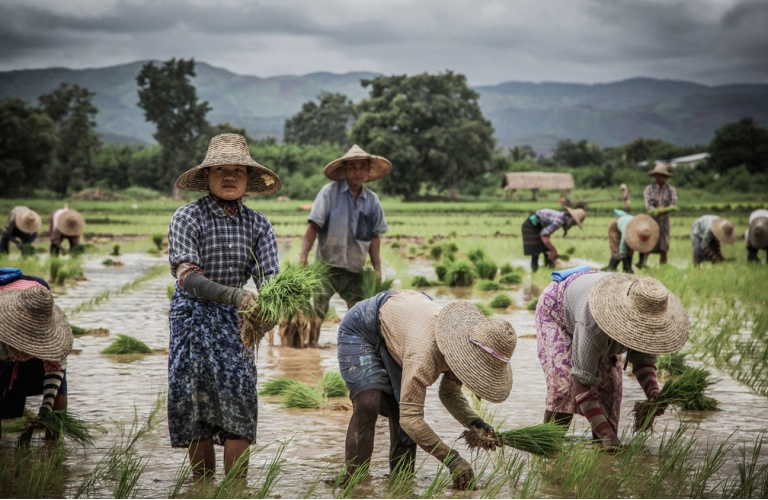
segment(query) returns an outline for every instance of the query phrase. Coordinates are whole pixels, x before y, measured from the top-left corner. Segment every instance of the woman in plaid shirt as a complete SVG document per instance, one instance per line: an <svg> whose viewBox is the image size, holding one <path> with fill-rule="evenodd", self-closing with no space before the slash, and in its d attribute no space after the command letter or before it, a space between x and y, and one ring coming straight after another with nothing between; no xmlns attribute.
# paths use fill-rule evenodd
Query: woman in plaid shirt
<svg viewBox="0 0 768 500"><path fill-rule="evenodd" d="M205 160L179 177L175 184L182 190L209 192L206 196L177 210L170 224L168 235L170 268L177 281L170 308L168 419L172 447L187 448L195 477L211 474L215 471L214 444L224 445L224 467L227 472L256 438L257 414L257 375L253 352L245 352L240 332L242 321L249 321L257 332L267 331L275 325L260 322L261 314L253 308L255 296L242 288L251 279L260 287L280 271L274 229L265 216L245 206L242 201L244 194L273 194L282 187L277 175L251 158L245 138L237 134L221 134L211 139ZM239 472L244 476L247 472L247 463Z"/></svg>

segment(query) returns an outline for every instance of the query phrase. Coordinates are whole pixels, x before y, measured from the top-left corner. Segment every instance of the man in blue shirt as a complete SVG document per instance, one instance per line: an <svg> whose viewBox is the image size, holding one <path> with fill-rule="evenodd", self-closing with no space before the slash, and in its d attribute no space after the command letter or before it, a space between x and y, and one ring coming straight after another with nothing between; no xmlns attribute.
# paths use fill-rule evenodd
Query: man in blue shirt
<svg viewBox="0 0 768 500"><path fill-rule="evenodd" d="M303 240L299 260L302 265L306 265L309 252L317 239L316 259L329 265L330 269L324 290L315 300L315 310L317 315L310 334L309 345L316 346L319 335L320 327L327 313L331 297L337 292L350 308L362 298L362 270L368 255L377 274L381 279L380 234L388 230L384 213L377 195L362 184L385 177L391 170L391 163L385 158L369 154L355 144L345 155L327 164L324 168L324 174L334 182L325 185L316 196Z"/></svg>

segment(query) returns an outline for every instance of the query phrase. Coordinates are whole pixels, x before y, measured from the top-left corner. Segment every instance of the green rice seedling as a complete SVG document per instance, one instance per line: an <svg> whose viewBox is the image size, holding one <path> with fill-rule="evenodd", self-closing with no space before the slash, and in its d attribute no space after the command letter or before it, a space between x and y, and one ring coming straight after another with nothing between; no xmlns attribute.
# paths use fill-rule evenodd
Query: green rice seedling
<svg viewBox="0 0 768 500"><path fill-rule="evenodd" d="M750 454L746 446L740 445L738 449L738 460L737 464L738 474L724 483L721 498L768 498L768 462L761 458L766 431L762 430L754 441Z"/></svg>
<svg viewBox="0 0 768 500"><path fill-rule="evenodd" d="M372 266L365 266L362 271L362 290L360 294L361 299L365 299L370 298L381 292L391 290L395 278L393 278L382 280L379 279L376 271Z"/></svg>
<svg viewBox="0 0 768 500"><path fill-rule="evenodd" d="M530 311L535 311L538 303L539 298L538 297L533 299L527 304L526 309Z"/></svg>
<svg viewBox="0 0 768 500"><path fill-rule="evenodd" d="M482 280L477 283L476 288L481 291L497 291L502 289L502 286L494 281L486 280Z"/></svg>
<svg viewBox="0 0 768 500"><path fill-rule="evenodd" d="M436 285L427 278L423 276L414 276L411 281L411 286L415 288L431 287Z"/></svg>
<svg viewBox="0 0 768 500"><path fill-rule="evenodd" d="M691 498L708 498L717 496L713 488L708 488L708 484L712 478L717 476L718 472L728 461L735 443L731 442L732 434L728 439L713 447L707 446L703 454L703 460L692 467L688 492L684 497Z"/></svg>
<svg viewBox="0 0 768 500"><path fill-rule="evenodd" d="M101 262L105 266L113 266L115 262L113 259L109 258L108 258Z"/></svg>
<svg viewBox="0 0 768 500"><path fill-rule="evenodd" d="M514 267L509 263L505 263L500 266L499 271L500 275L508 274L514 271Z"/></svg>
<svg viewBox="0 0 768 500"><path fill-rule="evenodd" d="M86 246L83 244L77 244L72 247L69 253L70 256L74 258L79 257L85 254L86 252Z"/></svg>
<svg viewBox="0 0 768 500"><path fill-rule="evenodd" d="M547 457L551 457L562 450L563 440L566 430L563 426L548 422L518 428L502 432L496 432L493 437L488 437L483 433L474 428L464 431L462 434L471 450L478 449L489 449L502 446L509 446L525 452Z"/></svg>
<svg viewBox="0 0 768 500"><path fill-rule="evenodd" d="M448 265L444 263L440 263L435 266L435 272L439 281L445 281L447 273L448 273Z"/></svg>
<svg viewBox="0 0 768 500"><path fill-rule="evenodd" d="M317 496L316 491L318 486L322 483L328 483L327 477L330 475L331 470L336 468L336 464L330 462L326 462L322 468L320 473L315 477L310 486L303 494L302 498L314 498Z"/></svg>
<svg viewBox="0 0 768 500"><path fill-rule="evenodd" d="M118 334L118 338L111 343L108 347L101 351L102 354L109 355L134 354L147 354L152 352L152 349L143 342L133 337L123 334Z"/></svg>
<svg viewBox="0 0 768 500"><path fill-rule="evenodd" d="M565 254L566 255L570 256L574 254L576 249L572 246L571 246L566 249Z"/></svg>
<svg viewBox="0 0 768 500"><path fill-rule="evenodd" d="M121 461L116 480L113 487L113 498L138 498L139 492L139 480L147 465L150 457L147 456L143 457L133 454L129 454Z"/></svg>
<svg viewBox="0 0 768 500"><path fill-rule="evenodd" d="M114 256L118 256L121 255L120 252L120 246L119 244L115 244L113 247L113 249L110 255Z"/></svg>
<svg viewBox="0 0 768 500"><path fill-rule="evenodd" d="M84 448L92 447L94 444L93 432L96 431L103 433L107 432L102 426L88 422L79 418L74 414L66 410L55 410L44 413L41 417L26 415L24 429L17 441L20 446L28 446L31 438L34 433L38 431L44 431L48 434L54 436L60 436L67 439Z"/></svg>
<svg viewBox="0 0 768 500"><path fill-rule="evenodd" d="M473 284L475 279L475 274L474 267L469 261L457 260L450 265L445 276L445 283L449 286L456 286L460 287L465 286L469 286Z"/></svg>
<svg viewBox="0 0 768 500"><path fill-rule="evenodd" d="M487 256L484 250L480 248L475 249L471 250L467 253L467 257L471 262L475 263L486 258Z"/></svg>
<svg viewBox="0 0 768 500"><path fill-rule="evenodd" d="M432 246L430 249L430 257L434 260L439 261L442 256L444 249L442 245L435 245L437 246Z"/></svg>
<svg viewBox="0 0 768 500"><path fill-rule="evenodd" d="M323 266L319 263L314 263L310 266L304 266L289 263L274 277L265 283L261 288L255 305L261 313L263 319L277 323L288 322L301 315L309 317L314 315L313 299L323 288L323 277L327 272L327 266ZM258 345L265 333L254 331L249 321L242 321L241 337L246 350ZM250 311L240 311L246 313Z"/></svg>
<svg viewBox="0 0 768 500"><path fill-rule="evenodd" d="M38 498L59 497L64 498L63 486L66 479L66 470L64 465L67 457L66 447L57 446L47 450L26 450L22 453L17 453L15 458L17 470L12 478L5 479L0 473L0 481L3 482L3 498Z"/></svg>
<svg viewBox="0 0 768 500"><path fill-rule="evenodd" d="M35 257L36 255L36 250L33 244L29 243L24 243L21 248L21 254L22 258Z"/></svg>
<svg viewBox="0 0 768 500"><path fill-rule="evenodd" d="M523 274L519 272L509 272L511 273L502 274L500 278L499 277L499 282L503 284L516 285L523 283Z"/></svg>
<svg viewBox="0 0 768 500"><path fill-rule="evenodd" d="M420 498L428 499L433 498L441 498L445 496L444 493L453 483L453 479L450 471L448 467L441 463L439 466L434 478L427 486L419 497Z"/></svg>
<svg viewBox="0 0 768 500"><path fill-rule="evenodd" d="M260 468L261 474L256 480L260 482L263 480L262 484L251 497L256 498L267 498L279 479L285 474L285 465L287 461L284 456L287 446L290 440L281 442L275 454L268 464L266 463Z"/></svg>
<svg viewBox="0 0 768 500"><path fill-rule="evenodd" d="M502 294L498 294L491 299L490 304L491 308L505 309L509 307L513 304L513 299L509 295L505 293L500 293Z"/></svg>
<svg viewBox="0 0 768 500"><path fill-rule="evenodd" d="M270 380L265 383L263 389L258 393L264 395L283 395L287 391L290 386L294 385L298 382L294 379L282 378L278 377Z"/></svg>
<svg viewBox="0 0 768 500"><path fill-rule="evenodd" d="M177 470L172 490L168 493L168 498L179 498L180 495L185 483L192 475L192 468L186 457L181 467Z"/></svg>
<svg viewBox="0 0 768 500"><path fill-rule="evenodd" d="M157 251L162 251L163 249L163 245L165 236L166 235L161 233L157 233L152 235L152 240L156 247Z"/></svg>
<svg viewBox="0 0 768 500"><path fill-rule="evenodd" d="M387 498L414 498L415 494L414 490L416 473L411 466L411 461L407 455L402 455L391 472L387 481Z"/></svg>
<svg viewBox="0 0 768 500"><path fill-rule="evenodd" d="M657 363L657 368L660 372L664 372L667 377L680 375L688 368L685 362L686 355L678 352L678 353L667 354L658 356Z"/></svg>
<svg viewBox="0 0 768 500"><path fill-rule="evenodd" d="M487 257L482 258L474 261L475 270L478 277L490 280L494 280L497 274L498 270L497 264L491 259Z"/></svg>
<svg viewBox="0 0 768 500"><path fill-rule="evenodd" d="M83 311L91 310L98 305L107 300L113 297L127 292L137 288L146 282L159 276L168 271L166 266L160 265L149 269L148 271L131 282L127 283L117 290L109 290L99 295L79 304L67 312L71 316Z"/></svg>
<svg viewBox="0 0 768 500"><path fill-rule="evenodd" d="M283 394L284 400L284 406L287 408L309 408L314 409L321 408L326 402L325 398L314 388L299 381L287 387Z"/></svg>
<svg viewBox="0 0 768 500"><path fill-rule="evenodd" d="M639 401L635 403L633 411L634 421L634 431L638 432L653 429L653 422L660 411L672 406L685 410L715 411L719 409L715 400L705 395L706 389L717 382L706 369L698 368L688 368L680 375L669 379L662 387L657 397L652 401Z"/></svg>
<svg viewBox="0 0 768 500"><path fill-rule="evenodd" d="M346 397L349 393L345 382L342 377L340 372L336 370L331 370L323 373L320 383L321 392L327 397Z"/></svg>
<svg viewBox="0 0 768 500"><path fill-rule="evenodd" d="M332 486L335 495L338 489L339 491L336 498L349 498L353 497L354 490L367 478L369 471L369 461L357 466L351 475L347 475L346 466L342 466L337 472Z"/></svg>
<svg viewBox="0 0 768 500"><path fill-rule="evenodd" d="M488 306L482 303L478 302L474 304L486 317L491 317L494 313Z"/></svg>

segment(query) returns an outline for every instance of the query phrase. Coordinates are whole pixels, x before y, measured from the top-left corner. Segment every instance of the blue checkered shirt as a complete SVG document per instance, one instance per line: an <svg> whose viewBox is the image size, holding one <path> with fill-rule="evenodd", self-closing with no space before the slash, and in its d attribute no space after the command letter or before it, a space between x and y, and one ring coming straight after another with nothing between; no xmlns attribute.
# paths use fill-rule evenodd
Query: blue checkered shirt
<svg viewBox="0 0 768 500"><path fill-rule="evenodd" d="M266 282L279 272L279 261L275 232L269 220L263 215L241 204L233 216L227 215L214 199L207 195L194 202L181 207L175 213L169 226L168 236L171 273L176 277L176 270L179 264L186 262L200 267L207 278L222 285L237 287L243 287L252 276L257 287Z"/></svg>

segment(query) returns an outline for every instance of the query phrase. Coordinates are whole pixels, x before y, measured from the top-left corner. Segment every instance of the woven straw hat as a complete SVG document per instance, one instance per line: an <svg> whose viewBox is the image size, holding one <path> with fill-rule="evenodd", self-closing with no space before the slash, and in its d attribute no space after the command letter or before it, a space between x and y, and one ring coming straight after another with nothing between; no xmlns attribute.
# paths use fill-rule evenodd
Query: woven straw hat
<svg viewBox="0 0 768 500"><path fill-rule="evenodd" d="M20 290L0 290L0 341L19 351L40 359L51 361L62 361L71 352L73 341L72 331L64 312L56 304L49 289L39 286L35 286Z"/></svg>
<svg viewBox="0 0 768 500"><path fill-rule="evenodd" d="M599 327L611 338L630 349L647 354L667 354L679 351L686 342L689 332L689 322L687 313L681 302L660 282L653 278L622 273L613 273L598 281L592 289L589 298L589 306L593 316Z"/></svg>
<svg viewBox="0 0 768 500"><path fill-rule="evenodd" d="M509 361L515 349L517 339L515 331L511 324L504 320L486 317L478 308L468 301L456 301L444 307L439 313L436 334L437 345L451 370L466 386L480 398L496 403L506 400L512 387L512 371Z"/></svg>
<svg viewBox="0 0 768 500"><path fill-rule="evenodd" d="M759 249L768 248L768 218L764 217L757 217L749 224L748 235L748 240L751 247Z"/></svg>
<svg viewBox="0 0 768 500"><path fill-rule="evenodd" d="M669 164L661 162L657 162L652 170L645 175L651 176L658 175L662 175L666 177L674 177L674 175L669 172Z"/></svg>
<svg viewBox="0 0 768 500"><path fill-rule="evenodd" d="M733 244L738 238L734 225L729 220L719 217L712 221L710 226L713 234L719 242L726 244Z"/></svg>
<svg viewBox="0 0 768 500"><path fill-rule="evenodd" d="M85 227L85 220L81 213L72 209L66 208L58 215L57 222L57 227L62 234L66 236L75 236L82 235Z"/></svg>
<svg viewBox="0 0 768 500"><path fill-rule="evenodd" d="M653 218L646 214L634 215L625 228L625 237L627 246L635 251L643 253L649 253L655 246L658 240L660 232L658 224Z"/></svg>
<svg viewBox="0 0 768 500"><path fill-rule="evenodd" d="M205 176L204 168L220 165L238 165L248 167L248 181L245 194L271 194L280 190L282 186L280 179L272 170L263 166L251 158L246 139L242 135L230 133L216 135L210 140L206 156L202 163L180 175L174 184L181 190L205 192L210 192L209 184Z"/></svg>
<svg viewBox="0 0 768 500"><path fill-rule="evenodd" d="M573 209L566 206L565 208L569 213L576 223L580 229L583 229L583 222L586 217L586 211L580 208Z"/></svg>
<svg viewBox="0 0 768 500"><path fill-rule="evenodd" d="M392 168L390 161L383 157L369 154L355 144L341 157L328 163L323 170L326 177L335 181L345 179L346 175L344 167L347 160L365 159L369 160L370 166L370 172L365 182L369 182L377 180L389 174Z"/></svg>
<svg viewBox="0 0 768 500"><path fill-rule="evenodd" d="M20 207L15 216L15 224L18 229L23 232L29 234L37 233L41 226L41 216L27 207Z"/></svg>

